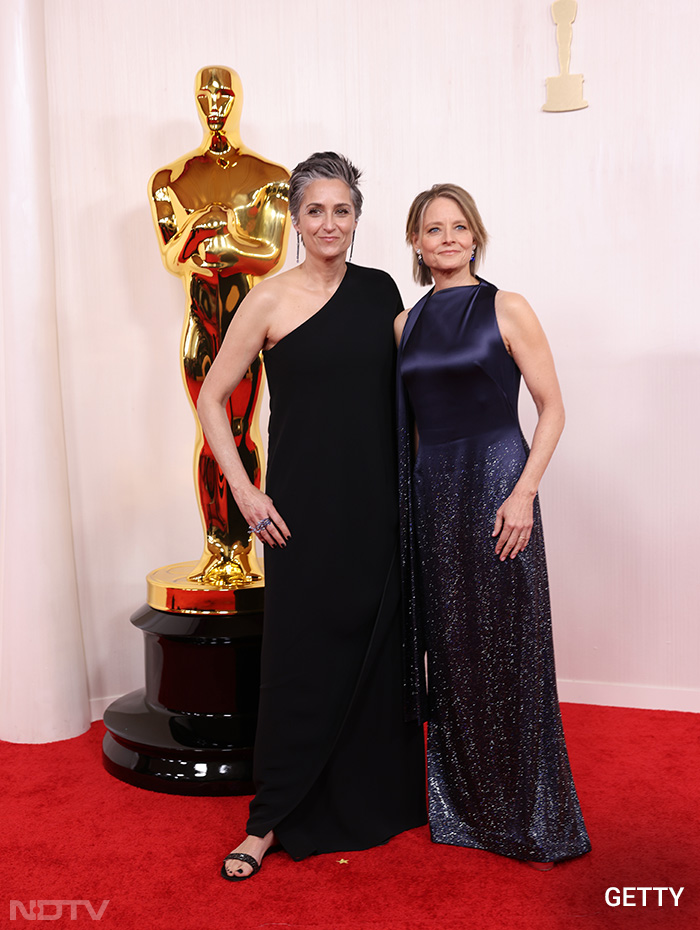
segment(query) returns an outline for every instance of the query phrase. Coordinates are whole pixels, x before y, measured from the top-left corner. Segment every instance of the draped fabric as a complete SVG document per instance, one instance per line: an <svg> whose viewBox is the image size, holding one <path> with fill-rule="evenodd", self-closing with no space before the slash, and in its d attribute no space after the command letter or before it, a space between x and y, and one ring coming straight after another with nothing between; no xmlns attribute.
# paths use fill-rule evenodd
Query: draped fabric
<svg viewBox="0 0 700 930"><path fill-rule="evenodd" d="M2 8L1 63L3 84L0 225L2 376L0 380L0 401L3 412L0 465L0 739L18 742L45 742L77 736L89 727L87 682L74 559L57 338L54 251L43 2L39 0L6 0Z"/></svg>
<svg viewBox="0 0 700 930"><path fill-rule="evenodd" d="M413 465L414 418L400 369L396 366L399 478L399 507L402 585L404 601L405 620L403 631L404 691L406 720L426 721L427 715L427 699L425 675L425 659L426 645L423 625L418 618L416 581L418 576L418 559L414 519L414 505L412 497L410 477ZM402 344L406 341L425 304L433 292L433 288L412 308L405 325Z"/></svg>

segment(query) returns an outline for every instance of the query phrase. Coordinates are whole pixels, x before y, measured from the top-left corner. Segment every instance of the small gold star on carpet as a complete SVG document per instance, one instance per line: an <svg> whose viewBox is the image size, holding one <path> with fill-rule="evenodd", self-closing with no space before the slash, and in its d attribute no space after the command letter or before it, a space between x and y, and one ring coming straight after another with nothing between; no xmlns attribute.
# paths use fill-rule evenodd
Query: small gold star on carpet
<svg viewBox="0 0 700 930"><path fill-rule="evenodd" d="M340 859L336 861L339 863L337 864L349 864L349 860L345 859Z"/></svg>

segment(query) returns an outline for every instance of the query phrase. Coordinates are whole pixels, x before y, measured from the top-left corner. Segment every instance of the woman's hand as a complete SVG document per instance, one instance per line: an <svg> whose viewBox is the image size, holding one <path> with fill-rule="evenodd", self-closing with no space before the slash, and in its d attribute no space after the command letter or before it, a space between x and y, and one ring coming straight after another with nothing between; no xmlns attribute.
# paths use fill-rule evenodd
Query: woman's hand
<svg viewBox="0 0 700 930"><path fill-rule="evenodd" d="M261 541L273 547L277 545L285 547L286 541L291 535L286 524L274 506L272 499L267 495L251 484L246 490L235 495L236 502L249 527ZM254 530L257 525L268 520L270 521L258 531Z"/></svg>
<svg viewBox="0 0 700 930"><path fill-rule="evenodd" d="M494 550L502 562L509 557L513 559L525 548L529 541L533 523L533 496L526 493L520 492L516 488L497 511L492 537L499 537Z"/></svg>

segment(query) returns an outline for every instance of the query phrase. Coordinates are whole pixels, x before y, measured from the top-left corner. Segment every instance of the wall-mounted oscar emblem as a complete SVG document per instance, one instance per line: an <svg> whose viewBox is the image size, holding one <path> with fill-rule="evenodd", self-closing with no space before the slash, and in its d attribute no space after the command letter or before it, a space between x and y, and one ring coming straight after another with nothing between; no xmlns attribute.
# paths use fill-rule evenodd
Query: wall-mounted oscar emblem
<svg viewBox="0 0 700 930"><path fill-rule="evenodd" d="M547 98L542 110L553 112L571 111L587 107L588 103L583 100L583 74L570 74L569 71L573 33L573 23L575 19L578 5L576 0L555 0L551 8L554 21L556 25L556 34L560 72L558 76L546 78Z"/></svg>
<svg viewBox="0 0 700 930"><path fill-rule="evenodd" d="M195 482L205 538L203 556L196 562L180 563L155 570L148 575L148 603L156 609L178 612L234 612L237 589L261 585L262 573L256 562L251 534L201 430L195 409L200 388L240 303L257 280L282 266L286 246L289 174L285 168L267 160L244 146L238 134L243 92L239 75L228 67L206 67L197 72L195 95L205 136L200 147L154 173L149 185L152 212L164 266L183 281L186 298L181 360L183 379L196 421ZM261 452L257 428L257 409L262 381L262 363L258 357L230 399L227 409L231 430L251 481L260 486Z"/></svg>

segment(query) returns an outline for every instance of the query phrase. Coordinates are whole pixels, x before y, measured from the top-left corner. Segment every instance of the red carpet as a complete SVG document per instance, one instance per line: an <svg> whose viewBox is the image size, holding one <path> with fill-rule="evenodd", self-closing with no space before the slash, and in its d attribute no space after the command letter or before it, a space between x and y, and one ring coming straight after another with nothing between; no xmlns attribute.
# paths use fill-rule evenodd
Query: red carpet
<svg viewBox="0 0 700 930"><path fill-rule="evenodd" d="M282 852L267 858L260 874L246 883L228 884L217 875L222 857L238 842L248 806L245 798L186 798L144 791L115 780L101 766L102 723L75 740L35 746L0 743L3 777L3 823L2 910L5 927L27 927L31 901L88 901L95 912L108 900L98 924L84 905L64 907L52 927L100 926L110 930L252 930L256 928L290 928L294 930L522 930L655 930L700 928L698 865L700 858L700 715L569 705L562 707L574 774L593 847L593 853L544 873L487 853L430 844L427 827L412 831L368 852L320 856L295 864ZM605 901L606 888L670 887L683 890L676 908L669 892L648 891L646 907L637 891L634 906L609 907ZM33 915L37 923L59 913L59 906L44 904ZM25 912L15 906L13 921L8 921L11 900L22 902Z"/></svg>

